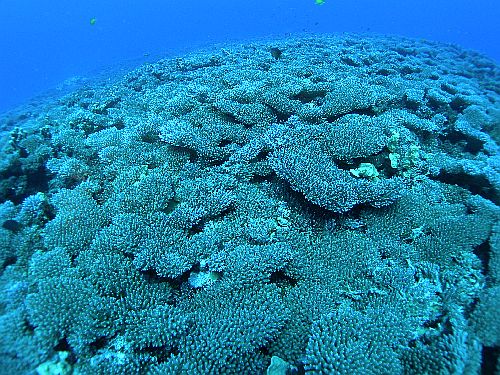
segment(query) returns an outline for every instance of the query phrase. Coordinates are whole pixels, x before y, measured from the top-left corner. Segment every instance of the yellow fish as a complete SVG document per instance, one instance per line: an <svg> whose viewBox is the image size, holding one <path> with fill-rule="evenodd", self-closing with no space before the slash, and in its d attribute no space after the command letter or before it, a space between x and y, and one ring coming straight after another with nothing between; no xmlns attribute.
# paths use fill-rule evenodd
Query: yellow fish
<svg viewBox="0 0 500 375"><path fill-rule="evenodd" d="M323 5L325 2L325 0L315 0L316 5Z"/></svg>
<svg viewBox="0 0 500 375"><path fill-rule="evenodd" d="M96 21L96 18L91 18L90 21L90 25L95 25Z"/></svg>

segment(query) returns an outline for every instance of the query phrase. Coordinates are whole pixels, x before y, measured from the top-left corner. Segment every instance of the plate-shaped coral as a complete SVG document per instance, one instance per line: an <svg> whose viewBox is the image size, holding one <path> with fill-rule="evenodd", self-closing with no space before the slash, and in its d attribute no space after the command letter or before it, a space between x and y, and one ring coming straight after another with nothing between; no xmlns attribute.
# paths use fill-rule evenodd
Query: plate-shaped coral
<svg viewBox="0 0 500 375"><path fill-rule="evenodd" d="M0 259L1 265L0 368L11 374L53 371L87 374L243 374L308 372L312 374L412 374L479 373L493 366L500 343L500 212L500 69L490 59L454 46L399 38L350 35L277 39L215 49L142 66L114 82L89 85L62 98L3 117L0 168Z"/></svg>

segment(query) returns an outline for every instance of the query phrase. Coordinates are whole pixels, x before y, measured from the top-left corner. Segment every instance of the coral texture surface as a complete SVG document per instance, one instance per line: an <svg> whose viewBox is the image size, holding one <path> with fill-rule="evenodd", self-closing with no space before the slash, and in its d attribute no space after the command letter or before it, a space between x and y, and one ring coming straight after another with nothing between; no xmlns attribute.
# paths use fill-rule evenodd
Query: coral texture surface
<svg viewBox="0 0 500 375"><path fill-rule="evenodd" d="M500 372L500 148L500 68L484 56L453 46L395 37L344 35L291 37L215 48L142 66L118 79L84 86L67 96L17 110L1 118L0 169L0 366L1 374L302 374L475 374Z"/></svg>

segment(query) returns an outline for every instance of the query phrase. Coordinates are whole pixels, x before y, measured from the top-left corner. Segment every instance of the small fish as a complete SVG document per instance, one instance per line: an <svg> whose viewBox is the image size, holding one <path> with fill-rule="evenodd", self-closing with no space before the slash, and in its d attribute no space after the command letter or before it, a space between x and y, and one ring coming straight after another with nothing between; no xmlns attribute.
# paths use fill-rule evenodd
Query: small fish
<svg viewBox="0 0 500 375"><path fill-rule="evenodd" d="M90 21L90 25L95 25L96 21L96 18L91 18Z"/></svg>
<svg viewBox="0 0 500 375"><path fill-rule="evenodd" d="M325 2L325 0L315 0L316 5L323 5Z"/></svg>

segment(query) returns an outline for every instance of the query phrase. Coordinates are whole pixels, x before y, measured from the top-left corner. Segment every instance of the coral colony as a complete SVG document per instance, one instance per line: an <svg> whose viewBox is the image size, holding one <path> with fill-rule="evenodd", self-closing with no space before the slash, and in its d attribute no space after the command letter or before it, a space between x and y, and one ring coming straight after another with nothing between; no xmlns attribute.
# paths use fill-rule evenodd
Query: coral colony
<svg viewBox="0 0 500 375"><path fill-rule="evenodd" d="M114 81L89 85L61 98L2 119L3 135L0 163L1 348L0 367L3 374L450 374L477 374L495 370L500 341L500 153L500 68L485 57L453 46L400 38L345 35L268 40L204 51L143 66Z"/></svg>

